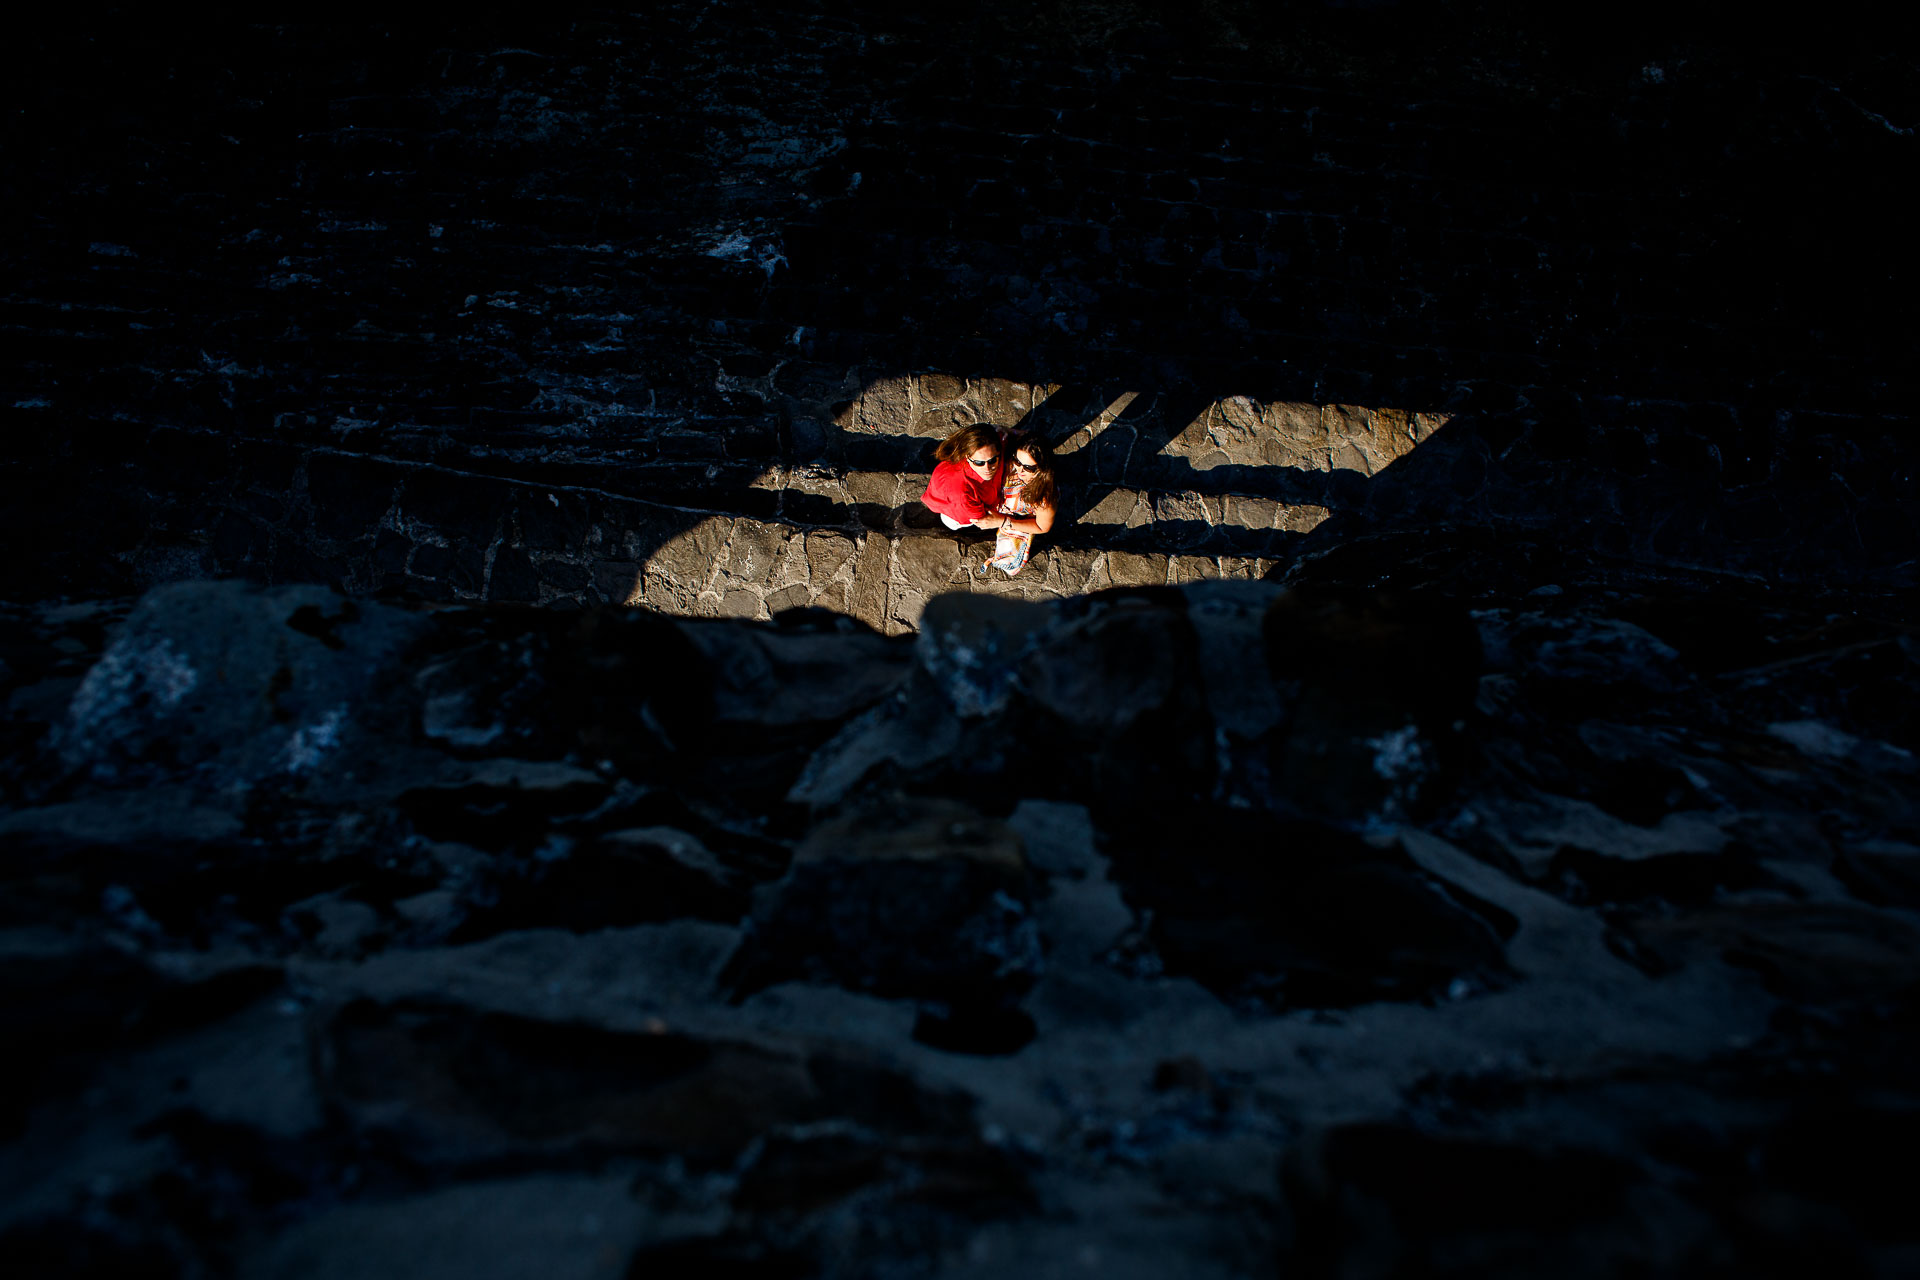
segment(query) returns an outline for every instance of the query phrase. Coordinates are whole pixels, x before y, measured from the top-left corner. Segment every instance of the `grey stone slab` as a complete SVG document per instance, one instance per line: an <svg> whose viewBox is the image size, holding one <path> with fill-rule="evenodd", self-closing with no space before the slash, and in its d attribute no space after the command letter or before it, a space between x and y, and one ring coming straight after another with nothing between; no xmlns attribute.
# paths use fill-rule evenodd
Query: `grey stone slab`
<svg viewBox="0 0 1920 1280"><path fill-rule="evenodd" d="M1111 551L1105 554L1107 571L1114 586L1165 585L1168 580L1168 558L1163 555L1138 553L1126 551Z"/></svg>
<svg viewBox="0 0 1920 1280"><path fill-rule="evenodd" d="M808 581L816 591L822 590L853 562L859 550L858 544L846 535L832 532L812 531L805 535L804 543L808 572Z"/></svg>
<svg viewBox="0 0 1920 1280"><path fill-rule="evenodd" d="M710 517L701 520L654 551L645 568L645 597L649 605L664 612L691 615L698 612L697 602L713 580L731 537L736 521L723 517Z"/></svg>
<svg viewBox="0 0 1920 1280"><path fill-rule="evenodd" d="M1088 590L1093 578L1095 566L1102 553L1090 549L1074 548L1043 547L1035 550L1034 555L1035 560L1045 558L1045 584L1062 594L1075 594Z"/></svg>
<svg viewBox="0 0 1920 1280"><path fill-rule="evenodd" d="M986 420L981 413L968 403L951 403L927 407L915 417L910 434L932 440L940 440L960 429Z"/></svg>
<svg viewBox="0 0 1920 1280"><path fill-rule="evenodd" d="M1126 526L1136 522L1137 513L1143 501L1143 495L1134 490L1116 488L1100 496L1090 508L1082 514L1077 523L1081 525L1101 525Z"/></svg>
<svg viewBox="0 0 1920 1280"><path fill-rule="evenodd" d="M743 588L736 587L727 589L722 596L717 609L718 617L745 619L764 618L768 616L764 600L757 592Z"/></svg>
<svg viewBox="0 0 1920 1280"><path fill-rule="evenodd" d="M960 400L967 390L964 379L938 373L923 375L920 380L920 392L923 400L931 404L944 404Z"/></svg>
<svg viewBox="0 0 1920 1280"><path fill-rule="evenodd" d="M962 403L976 415L976 420L1002 428L1014 426L1027 416L1045 389L1030 384L995 378L986 378L969 381Z"/></svg>
<svg viewBox="0 0 1920 1280"><path fill-rule="evenodd" d="M887 597L891 573L892 545L887 539L874 533L862 537L854 574L850 585L847 606L853 616L872 627L884 630L887 622Z"/></svg>
<svg viewBox="0 0 1920 1280"><path fill-rule="evenodd" d="M724 577L730 585L762 588L773 584L774 576L791 534L785 527L743 517L735 522L727 546L727 553L720 568Z"/></svg>
<svg viewBox="0 0 1920 1280"><path fill-rule="evenodd" d="M1169 581L1175 584L1181 584L1219 579L1222 575L1218 558L1193 555L1177 555L1170 558L1169 567Z"/></svg>
<svg viewBox="0 0 1920 1280"><path fill-rule="evenodd" d="M844 431L863 434L886 435L910 434L914 423L912 384L909 378L895 377L880 380L869 384L864 391L836 421Z"/></svg>
<svg viewBox="0 0 1920 1280"><path fill-rule="evenodd" d="M903 475L897 472L855 471L845 476L846 491L854 502L872 504L890 508L916 497L924 491L928 478L927 474Z"/></svg>
<svg viewBox="0 0 1920 1280"><path fill-rule="evenodd" d="M770 615L792 608L802 607L812 603L813 597L805 583L795 583L773 592L765 597L765 603Z"/></svg>
<svg viewBox="0 0 1920 1280"><path fill-rule="evenodd" d="M954 537L934 536L902 538L895 546L894 563L894 580L904 586L924 592L938 591L955 582L963 563L962 547Z"/></svg>

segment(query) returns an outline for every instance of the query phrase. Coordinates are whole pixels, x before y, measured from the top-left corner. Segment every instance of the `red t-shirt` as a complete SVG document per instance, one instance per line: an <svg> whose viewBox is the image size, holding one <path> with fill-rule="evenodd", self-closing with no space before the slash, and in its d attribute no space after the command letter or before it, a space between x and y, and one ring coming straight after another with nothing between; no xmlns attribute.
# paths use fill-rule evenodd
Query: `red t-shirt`
<svg viewBox="0 0 1920 1280"><path fill-rule="evenodd" d="M1000 500L1004 476L1005 458L1003 448L1000 460L989 478L981 479L977 469L964 461L948 461L937 464L921 500L930 510L969 522L991 513Z"/></svg>

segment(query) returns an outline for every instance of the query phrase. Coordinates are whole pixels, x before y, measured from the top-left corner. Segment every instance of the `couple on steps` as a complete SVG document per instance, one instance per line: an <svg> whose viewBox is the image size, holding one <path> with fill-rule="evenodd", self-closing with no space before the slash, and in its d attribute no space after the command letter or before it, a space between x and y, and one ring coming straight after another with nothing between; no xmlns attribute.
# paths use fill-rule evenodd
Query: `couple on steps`
<svg viewBox="0 0 1920 1280"><path fill-rule="evenodd" d="M1057 491L1051 454L1044 442L1032 435L1008 435L989 425L977 424L958 429L936 448L937 464L921 502L950 529L974 528L997 531L996 547L986 564L1014 577L1027 561L1033 537L1052 528L1057 510Z"/></svg>

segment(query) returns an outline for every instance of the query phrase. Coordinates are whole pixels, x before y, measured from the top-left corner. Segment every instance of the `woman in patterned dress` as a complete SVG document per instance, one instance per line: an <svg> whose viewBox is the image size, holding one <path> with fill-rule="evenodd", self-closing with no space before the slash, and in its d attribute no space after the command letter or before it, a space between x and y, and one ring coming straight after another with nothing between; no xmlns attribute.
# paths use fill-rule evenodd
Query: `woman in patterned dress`
<svg viewBox="0 0 1920 1280"><path fill-rule="evenodd" d="M997 512L1005 518L999 527L994 553L985 563L1013 577L1027 562L1033 537L1051 530L1056 515L1057 491L1050 448L1038 438L1029 436L1010 442L1012 454Z"/></svg>

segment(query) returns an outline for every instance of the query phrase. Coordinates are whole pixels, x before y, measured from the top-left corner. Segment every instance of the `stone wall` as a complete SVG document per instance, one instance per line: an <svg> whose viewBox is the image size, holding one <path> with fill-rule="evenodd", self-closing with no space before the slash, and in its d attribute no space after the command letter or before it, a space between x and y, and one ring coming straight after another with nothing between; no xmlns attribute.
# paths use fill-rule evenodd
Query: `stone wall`
<svg viewBox="0 0 1920 1280"><path fill-rule="evenodd" d="M1028 575L1038 591L1219 572L1272 574L1362 536L1447 528L1500 532L1623 564L1895 587L1912 579L1911 334L1890 209L1912 142L1897 126L1904 83L1873 55L1704 48L1477 69L1451 78L1390 35L1412 17L1355 18L1347 46L1281 38L1186 34L1150 6L1111 9L1124 40L1072 7L1031 18L669 4L637 13L487 15L445 28L399 22L158 32L136 21L42 38L43 59L93 58L122 93L54 73L21 86L6 164L16 199L4 302L12 349L3 397L23 426L6 468L8 532L58 530L50 551L6 566L8 593L82 592L206 573L334 583L358 593L576 604L630 599L661 549L729 523L762 542L832 532L861 546L869 574L920 595L950 584L951 554L903 545L881 513L913 495L940 425L971 414L1034 423L1076 445L1067 476L1083 507ZM661 599L699 610L795 587L745 548L723 589L698 572ZM843 605L888 626L911 618L868 589ZM1445 35L1522 57L1512 39L1468 26ZM1443 420L1434 442L1388 465Z"/></svg>

